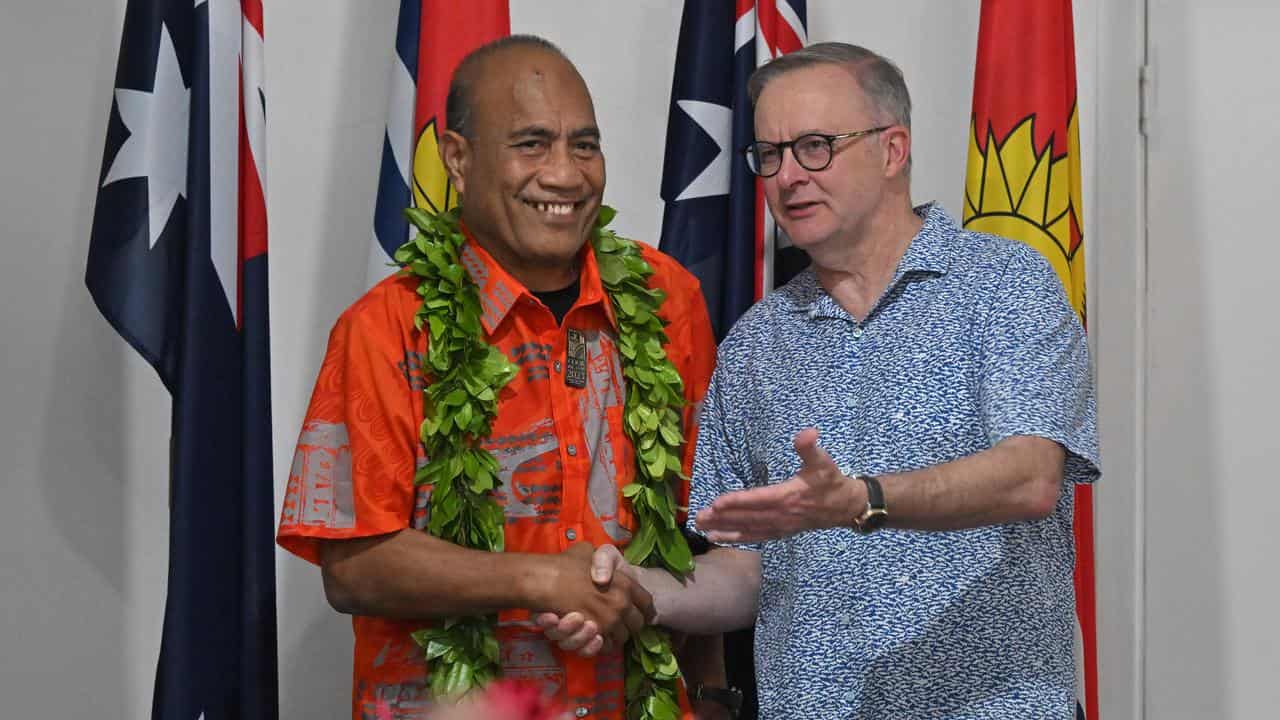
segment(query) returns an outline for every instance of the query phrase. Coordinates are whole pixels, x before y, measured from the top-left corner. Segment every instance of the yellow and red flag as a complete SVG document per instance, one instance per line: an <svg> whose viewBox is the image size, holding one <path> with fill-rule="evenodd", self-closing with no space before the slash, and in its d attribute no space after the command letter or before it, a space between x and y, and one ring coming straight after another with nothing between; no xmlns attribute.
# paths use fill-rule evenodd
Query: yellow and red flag
<svg viewBox="0 0 1280 720"><path fill-rule="evenodd" d="M1083 247L1080 154L1072 9L1070 0L982 0L963 218L964 227L1023 241L1040 251L1053 266L1082 322L1086 321L1085 258ZM1098 718L1093 512L1092 485L1076 486L1074 526L1076 547L1075 589L1079 630L1077 653L1079 710L1090 720Z"/></svg>
<svg viewBox="0 0 1280 720"><path fill-rule="evenodd" d="M368 279L371 285L392 272L389 264L394 250L409 239L409 228L402 210L411 206L438 212L452 208L459 200L447 177L438 153L438 139L445 126L445 103L451 75L462 58L474 48L510 34L509 0L401 0L391 83L391 93L376 204Z"/></svg>

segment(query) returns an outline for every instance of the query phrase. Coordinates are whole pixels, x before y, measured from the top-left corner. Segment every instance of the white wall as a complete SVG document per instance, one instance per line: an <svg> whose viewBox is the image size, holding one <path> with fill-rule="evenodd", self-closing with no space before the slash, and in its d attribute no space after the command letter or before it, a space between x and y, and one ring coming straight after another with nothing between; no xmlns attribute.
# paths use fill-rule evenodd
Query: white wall
<svg viewBox="0 0 1280 720"><path fill-rule="evenodd" d="M1212 4L1178 0L1155 0L1150 5L1150 54L1155 77L1151 119L1148 246L1149 263L1146 525L1146 703L1150 718L1275 717L1280 703L1280 629L1276 620L1280 546L1275 516L1280 500L1278 478L1280 382L1275 375L1280 344L1275 273L1280 257L1271 211L1276 200L1275 168L1280 165L1280 83L1275 72L1274 29L1280 25L1280 7L1272 2L1237 0Z"/></svg>
<svg viewBox="0 0 1280 720"><path fill-rule="evenodd" d="M1265 451L1274 449L1276 382L1262 374L1280 346L1266 307L1264 271L1279 259L1256 214L1273 186L1256 157L1274 159L1275 91L1264 51L1276 12L1226 2L1215 16L1186 2L1153 2L1153 18L1167 24L1160 78L1185 91L1180 101L1163 92L1158 126L1167 154L1152 170L1169 190L1149 246L1142 243L1136 68L1142 57L1142 0L1076 0L1093 340L1096 350L1106 480L1097 489L1103 717L1148 717L1259 716L1280 702L1269 676L1279 666L1271 607L1277 534L1264 515L1279 500ZM0 463L4 494L0 507L0 695L5 717L144 717L148 714L164 593L167 397L151 371L107 326L90 303L82 278L124 0L44 0L0 8L0 207L5 239L0 275ZM271 0L266 7L276 475L281 487L330 324L362 289L397 0ZM512 0L513 30L547 35L576 60L594 93L609 163L608 201L620 208L619 228L640 239L656 240L662 212L657 192L680 1ZM810 39L858 41L901 62L915 97L915 195L960 210L978 3L940 0L811 0ZM326 607L315 569L282 554L278 560L282 717L345 718L351 670L349 625Z"/></svg>

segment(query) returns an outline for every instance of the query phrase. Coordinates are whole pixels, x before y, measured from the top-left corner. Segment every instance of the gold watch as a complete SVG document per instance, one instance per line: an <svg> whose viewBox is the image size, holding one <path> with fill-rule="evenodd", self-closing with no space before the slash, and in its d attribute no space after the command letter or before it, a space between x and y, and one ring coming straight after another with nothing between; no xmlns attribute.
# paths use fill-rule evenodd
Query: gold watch
<svg viewBox="0 0 1280 720"><path fill-rule="evenodd" d="M867 503L865 509L853 518L853 529L862 534L868 534L882 527L887 520L888 514L881 485L877 477L860 475L855 477L866 485L867 492Z"/></svg>

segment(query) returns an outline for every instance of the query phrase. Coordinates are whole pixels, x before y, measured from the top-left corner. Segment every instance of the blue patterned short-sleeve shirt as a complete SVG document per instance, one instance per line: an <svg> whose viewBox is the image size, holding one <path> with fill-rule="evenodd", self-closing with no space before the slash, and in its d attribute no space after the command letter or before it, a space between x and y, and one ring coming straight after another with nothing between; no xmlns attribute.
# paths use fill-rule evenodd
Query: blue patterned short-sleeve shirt
<svg viewBox="0 0 1280 720"><path fill-rule="evenodd" d="M823 290L810 269L745 313L720 347L718 365L705 401L693 473L691 516L725 492L783 481L800 468L791 440L803 427L818 427L821 444L847 474L877 475L921 469L983 451L1011 435L1035 435L1058 441L1067 451L1066 476L1055 511L1047 519L947 532L884 530L863 537L846 528L810 532L750 547L763 555L755 654L762 719L804 718L1074 718L1073 484L1098 478L1095 404L1085 334L1049 264L1033 248L1007 239L960 230L938 205L917 208L925 223L909 246L886 293L862 322L856 321Z"/></svg>

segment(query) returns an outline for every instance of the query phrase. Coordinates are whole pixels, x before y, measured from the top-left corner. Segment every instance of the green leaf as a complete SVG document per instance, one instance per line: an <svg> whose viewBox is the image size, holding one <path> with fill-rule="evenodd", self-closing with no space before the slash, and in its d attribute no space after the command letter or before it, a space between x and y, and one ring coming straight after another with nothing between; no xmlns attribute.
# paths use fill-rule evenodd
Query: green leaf
<svg viewBox="0 0 1280 720"><path fill-rule="evenodd" d="M666 566L674 572L681 574L690 572L693 568L692 555L683 534L673 527L669 527L657 533L657 543L660 554Z"/></svg>
<svg viewBox="0 0 1280 720"><path fill-rule="evenodd" d="M601 257L597 257L597 264L601 279L606 285L610 285L617 284L627 273L627 269L624 261L616 256L606 255Z"/></svg>
<svg viewBox="0 0 1280 720"><path fill-rule="evenodd" d="M470 427L473 416L472 408L470 404L464 402L458 409L455 419L455 424L460 428L464 430Z"/></svg>
<svg viewBox="0 0 1280 720"><path fill-rule="evenodd" d="M645 466L651 478L657 480L662 478L666 470L665 453L656 445L653 450L653 459Z"/></svg>
<svg viewBox="0 0 1280 720"><path fill-rule="evenodd" d="M624 551L624 558L633 565L642 565L654 549L657 539L657 529L652 523L646 523L641 526L637 533Z"/></svg>
<svg viewBox="0 0 1280 720"><path fill-rule="evenodd" d="M658 429L660 434L664 441L673 446L678 446L683 443L683 438L679 430L669 423L660 423Z"/></svg>
<svg viewBox="0 0 1280 720"><path fill-rule="evenodd" d="M615 209L606 205L601 205L599 211L594 227L603 228L609 224L615 218L617 213Z"/></svg>

